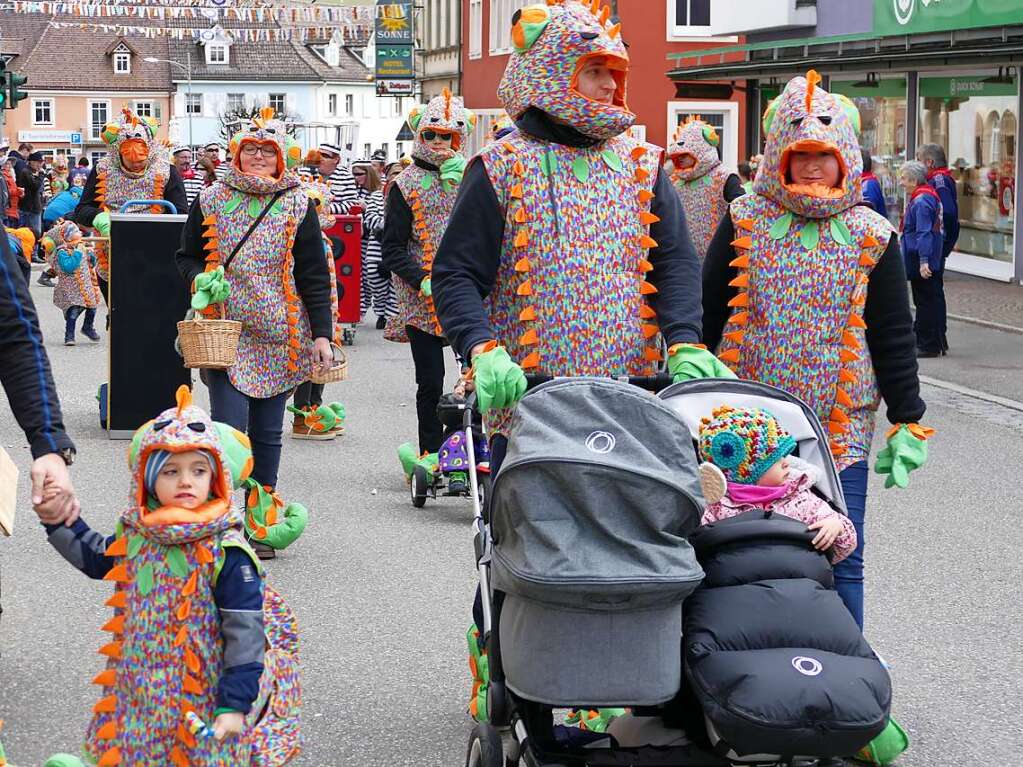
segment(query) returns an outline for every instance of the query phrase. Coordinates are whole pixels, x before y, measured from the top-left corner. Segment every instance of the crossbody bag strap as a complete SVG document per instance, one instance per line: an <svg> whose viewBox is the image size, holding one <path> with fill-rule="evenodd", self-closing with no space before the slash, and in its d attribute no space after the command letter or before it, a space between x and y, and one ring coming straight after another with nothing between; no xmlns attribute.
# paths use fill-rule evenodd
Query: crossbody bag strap
<svg viewBox="0 0 1023 767"><path fill-rule="evenodd" d="M245 243L268 213L277 200L284 194L286 190L278 190L272 197L268 203L263 209L243 236L238 242L224 263L225 271Z"/></svg>

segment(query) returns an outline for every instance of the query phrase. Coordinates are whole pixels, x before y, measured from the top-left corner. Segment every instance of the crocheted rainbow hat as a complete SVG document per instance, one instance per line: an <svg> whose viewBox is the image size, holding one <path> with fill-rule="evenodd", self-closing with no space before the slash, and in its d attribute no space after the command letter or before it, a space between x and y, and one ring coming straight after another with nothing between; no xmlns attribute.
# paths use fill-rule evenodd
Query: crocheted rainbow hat
<svg viewBox="0 0 1023 767"><path fill-rule="evenodd" d="M721 406L712 411L712 416L702 419L699 437L699 448L702 459L714 464L724 473L729 482L754 485L773 465L796 449L796 440L785 431L768 411L752 408L734 408L730 406Z"/></svg>

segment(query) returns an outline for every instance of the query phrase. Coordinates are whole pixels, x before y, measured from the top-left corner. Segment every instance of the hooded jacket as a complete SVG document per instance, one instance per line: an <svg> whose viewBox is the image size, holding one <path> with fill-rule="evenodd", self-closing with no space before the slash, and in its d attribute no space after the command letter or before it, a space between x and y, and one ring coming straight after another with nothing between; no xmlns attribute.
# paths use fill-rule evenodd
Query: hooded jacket
<svg viewBox="0 0 1023 767"><path fill-rule="evenodd" d="M919 394L915 344L901 255L890 223L860 203L862 160L856 134L860 116L849 100L820 90L816 71L790 81L781 96L770 105L763 121L768 144L754 183L754 192L733 202L710 247L704 269L704 332L706 344L741 377L776 385L797 396L813 408L830 433L832 452L841 469L869 455L876 407L883 396L892 423L918 422L925 409ZM796 185L789 178L791 155L798 151L831 153L839 165L839 181L834 187Z"/></svg>
<svg viewBox="0 0 1023 767"><path fill-rule="evenodd" d="M660 359L658 332L670 344L700 340L699 263L691 246L679 200L661 169L662 149L622 135L636 118L626 105L627 52L618 26L604 13L574 1L524 8L515 15L512 36L515 47L498 93L518 130L487 147L470 165L434 267L434 292L444 332L464 357L478 344L496 338L528 373L567 375L613 375L650 373ZM575 88L575 78L582 65L596 56L606 59L619 87L610 105L586 99Z"/></svg>

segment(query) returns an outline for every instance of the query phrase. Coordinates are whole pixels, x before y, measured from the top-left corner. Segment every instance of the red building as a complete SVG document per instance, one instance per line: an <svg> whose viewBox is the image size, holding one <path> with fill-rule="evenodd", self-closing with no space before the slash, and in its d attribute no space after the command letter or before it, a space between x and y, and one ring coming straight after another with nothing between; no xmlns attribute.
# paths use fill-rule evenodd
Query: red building
<svg viewBox="0 0 1023 767"><path fill-rule="evenodd" d="M674 83L665 74L676 66L668 55L738 44L740 37L711 37L711 0L610 0L613 12L619 17L632 62L628 94L629 107L637 114L637 135L655 144L665 147L677 125L689 115L700 115L717 128L722 137L722 154L726 164L733 166L748 155L745 132L741 129L746 123L746 101L743 81L716 83ZM462 88L466 103L482 117L476 142L481 141L493 118L500 110L496 92L511 50L510 33L512 16L516 10L538 0L462 0Z"/></svg>

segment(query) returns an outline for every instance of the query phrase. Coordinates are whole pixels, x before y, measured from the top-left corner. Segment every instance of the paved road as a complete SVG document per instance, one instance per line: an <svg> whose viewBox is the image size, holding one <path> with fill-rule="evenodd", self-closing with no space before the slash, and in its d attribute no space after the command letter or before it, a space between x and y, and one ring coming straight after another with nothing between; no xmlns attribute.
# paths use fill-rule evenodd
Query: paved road
<svg viewBox="0 0 1023 767"><path fill-rule="evenodd" d="M384 342L377 331L365 329L350 353L351 380L331 388L349 411L348 432L336 443L287 442L283 467L282 494L308 504L313 518L305 536L270 567L270 579L288 598L303 624L306 751L296 764L311 767L398 765L456 767L462 763L469 724L463 712L468 684L463 638L473 586L468 503L446 500L415 510L408 504L392 448L415 432L411 366L406 348ZM896 689L895 713L914 738L914 748L898 763L904 767L951 767L1010 764L1023 749L1018 703L1023 697L1023 665L1019 541L1019 466L1023 465L1023 422L1010 420L996 407L935 390L928 422L939 429L932 462L909 491L885 491L872 483L869 521L868 636L893 667ZM54 750L77 751L97 690L88 683L102 665L97 655L109 586L84 579L57 557L25 508L13 539L0 540L5 610L0 638L0 717L5 718L4 743L14 764L36 766ZM60 322L46 290L34 288L69 425L81 450L74 472L89 523L108 532L125 500L124 442L110 442L99 432L93 395L105 372L105 352L97 346L60 347ZM0 441L25 468L28 454L10 416L0 416Z"/></svg>

